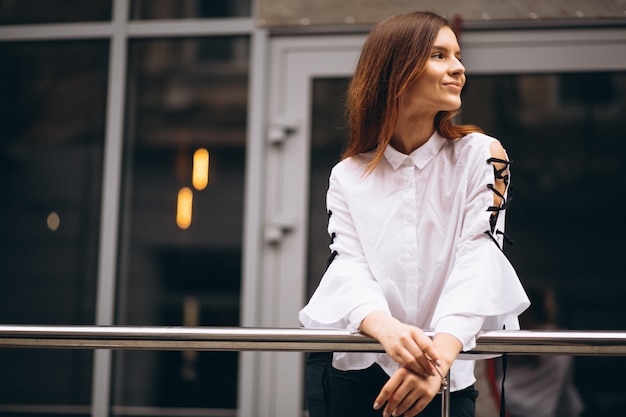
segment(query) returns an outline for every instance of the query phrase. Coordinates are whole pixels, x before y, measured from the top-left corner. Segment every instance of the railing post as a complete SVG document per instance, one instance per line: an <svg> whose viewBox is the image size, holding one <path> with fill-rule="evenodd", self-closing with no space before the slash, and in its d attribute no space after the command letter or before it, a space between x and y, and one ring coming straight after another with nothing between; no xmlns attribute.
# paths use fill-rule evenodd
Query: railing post
<svg viewBox="0 0 626 417"><path fill-rule="evenodd" d="M444 417L449 417L450 415L450 373L449 370L446 376L442 382L442 388L441 393L442 397L441 416Z"/></svg>

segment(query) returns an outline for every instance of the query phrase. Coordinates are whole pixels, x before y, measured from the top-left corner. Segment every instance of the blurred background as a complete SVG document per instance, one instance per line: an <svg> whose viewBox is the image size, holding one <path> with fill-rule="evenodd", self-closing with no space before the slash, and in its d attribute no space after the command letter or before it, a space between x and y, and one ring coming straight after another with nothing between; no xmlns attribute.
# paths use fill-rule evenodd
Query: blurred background
<svg viewBox="0 0 626 417"><path fill-rule="evenodd" d="M435 10L449 18L459 30L468 75L459 122L476 124L502 141L512 160L512 205L507 214L507 232L516 242L505 250L523 281L541 281L553 288L558 304L557 323L563 328L581 330L623 330L626 325L625 245L626 181L623 171L626 148L626 1L586 1L453 1L261 0L0 0L0 309L0 324L298 327L297 312L318 283L328 257L325 200L328 175L348 140L343 110L345 91L361 44L372 23L392 14L419 9ZM0 416L291 416L307 414L303 397L302 354L1 349ZM575 357L574 378L589 417L621 415L626 406L623 357Z"/></svg>

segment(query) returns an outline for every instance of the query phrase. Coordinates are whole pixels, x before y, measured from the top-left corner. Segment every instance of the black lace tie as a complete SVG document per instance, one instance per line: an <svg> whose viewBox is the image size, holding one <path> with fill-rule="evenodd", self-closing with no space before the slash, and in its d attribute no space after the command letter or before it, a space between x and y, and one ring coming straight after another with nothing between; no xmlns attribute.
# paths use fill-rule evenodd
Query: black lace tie
<svg viewBox="0 0 626 417"><path fill-rule="evenodd" d="M331 254L327 261L327 268L326 266L327 269L334 260L338 254L336 250L333 250ZM335 242L334 241L336 237L336 233L334 231L331 235L331 244ZM332 211L330 210L328 210L328 217L329 221L332 216Z"/></svg>
<svg viewBox="0 0 626 417"><path fill-rule="evenodd" d="M492 213L489 219L490 229L485 232L500 249L502 250L499 243L496 238L497 235L502 235L505 242L512 245L513 241L502 231L496 228L498 216L499 212L506 210L509 206L511 199L505 198L505 194L497 190L494 184L487 184L487 188L491 190L494 194L500 198L501 202L499 206L492 205L486 209ZM508 169L512 162L498 158L492 157L486 160L487 164L492 164L495 179L503 180L505 187L505 191L509 186L509 178ZM504 165L502 168L498 169L493 163L499 163Z"/></svg>

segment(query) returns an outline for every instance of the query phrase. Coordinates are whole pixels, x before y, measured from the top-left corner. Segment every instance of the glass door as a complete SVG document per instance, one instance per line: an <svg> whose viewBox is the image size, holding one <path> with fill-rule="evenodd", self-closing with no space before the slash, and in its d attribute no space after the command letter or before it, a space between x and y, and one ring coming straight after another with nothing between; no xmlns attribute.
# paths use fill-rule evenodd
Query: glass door
<svg viewBox="0 0 626 417"><path fill-rule="evenodd" d="M468 78L460 121L481 125L487 133L500 139L513 159L514 200L508 218L508 230L517 243L506 251L524 282L543 281L554 289L559 307L558 326L570 329L622 329L626 307L617 299L624 296L622 272L626 266L619 252L626 227L616 221L626 209L625 203L610 197L626 191L620 170L620 157L626 150L626 80L626 38L624 29L571 30L472 32L462 34L462 47ZM275 39L272 44L267 170L266 236L263 279L271 283L262 297L263 323L271 326L298 327L297 314L315 288L326 266L329 239L326 233L325 195L328 176L348 139L343 110L345 93L364 36L287 38ZM575 359L575 379L590 416L611 415L625 405L620 393L626 387L618 377L600 389L589 383L594 368L626 370L624 358L592 358ZM306 406L303 399L302 354L286 362L284 354L278 359L262 361L258 377L282 389L267 390L260 398L266 398L268 410L286 405L284 399L290 397L290 416Z"/></svg>
<svg viewBox="0 0 626 417"><path fill-rule="evenodd" d="M347 79L351 73L362 41L361 37L317 37L306 39L273 39L270 50L271 73L266 143L265 204L261 209L264 214L264 240L262 244L263 270L259 290L255 326L293 328L299 327L297 313L306 299L306 287L309 219L310 183L311 151L311 103L317 95L315 85L318 79L339 78ZM243 354L240 388L240 414L270 417L286 415L293 416L302 414L303 355L299 353L250 352ZM314 210L324 216L325 209L323 199ZM323 106L333 113L338 107L334 103Z"/></svg>

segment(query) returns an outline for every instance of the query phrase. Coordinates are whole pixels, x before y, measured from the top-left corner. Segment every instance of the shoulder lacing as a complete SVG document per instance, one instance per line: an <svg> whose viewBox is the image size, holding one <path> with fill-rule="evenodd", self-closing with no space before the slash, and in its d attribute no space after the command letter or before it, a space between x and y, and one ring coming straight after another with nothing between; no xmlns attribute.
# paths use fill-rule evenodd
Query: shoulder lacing
<svg viewBox="0 0 626 417"><path fill-rule="evenodd" d="M337 255L338 254L336 250L333 250L328 260L327 261L327 268L329 267L332 262L333 262ZM331 244L335 242L334 241L336 237L336 233L334 232L332 232L331 237ZM331 210L328 210L328 217L329 221L332 215L333 214Z"/></svg>
<svg viewBox="0 0 626 417"><path fill-rule="evenodd" d="M512 245L513 241L502 231L496 228L497 221L499 212L507 209L512 198L506 199L504 193L499 192L496 188L494 184L487 184L487 187L502 200L499 206L489 206L486 210L492 212L489 219L490 226L490 230L483 232L488 235L501 250L502 250L499 243L496 238L497 235L502 235L505 242ZM503 180L505 187L505 191L509 186L509 178L508 169L512 162L498 158L492 157L486 160L487 163L492 164L495 178ZM504 164L504 168L498 169L493 164L494 162Z"/></svg>

